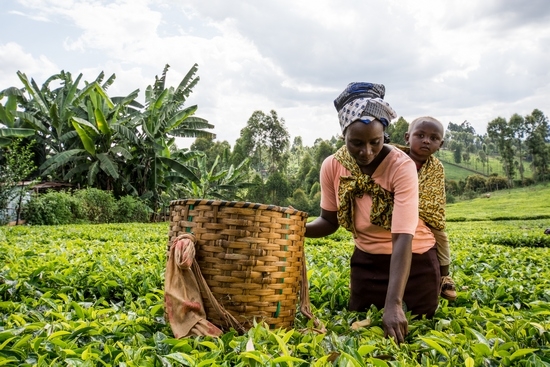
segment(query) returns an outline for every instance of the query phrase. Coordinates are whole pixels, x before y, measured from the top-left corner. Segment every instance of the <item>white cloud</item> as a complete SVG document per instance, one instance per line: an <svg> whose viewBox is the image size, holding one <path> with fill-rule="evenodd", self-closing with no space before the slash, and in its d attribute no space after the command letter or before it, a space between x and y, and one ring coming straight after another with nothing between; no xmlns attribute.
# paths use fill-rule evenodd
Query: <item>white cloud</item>
<svg viewBox="0 0 550 367"><path fill-rule="evenodd" d="M370 81L386 84L386 98L398 112L409 121L420 115L432 115L446 122L470 121L479 133L483 133L487 122L499 116L509 118L513 113L528 114L536 107L549 114L550 78L547 66L550 62L550 4L544 0L534 0L527 3L514 0L485 1L463 0L436 1L432 0L372 2L351 0L344 3L333 0L295 1L230 2L223 0L188 0L182 3L158 0L71 0L25 0L6 5L7 18L0 18L4 43L0 45L0 89L17 81L15 70L21 70L31 77L51 76L62 68L76 74L82 71L87 79L95 78L102 70L108 75L116 73L117 79L109 92L115 95L125 95L139 87L142 100L144 91L162 71L165 64L169 64L168 85L176 85L196 62L199 66L200 81L188 102L199 105L198 115L213 122L219 139L233 143L253 111L275 109L284 120L292 136L302 135L305 144L311 144L319 137L327 139L340 132L332 102L349 81ZM9 31L20 18L45 30L28 37Z"/></svg>
<svg viewBox="0 0 550 367"><path fill-rule="evenodd" d="M0 44L0 90L13 86L22 87L21 83L16 73L20 71L25 74L30 78L34 78L39 83L59 71L55 65L44 55L33 56L32 54L25 51L22 46L13 42L9 42L5 44Z"/></svg>

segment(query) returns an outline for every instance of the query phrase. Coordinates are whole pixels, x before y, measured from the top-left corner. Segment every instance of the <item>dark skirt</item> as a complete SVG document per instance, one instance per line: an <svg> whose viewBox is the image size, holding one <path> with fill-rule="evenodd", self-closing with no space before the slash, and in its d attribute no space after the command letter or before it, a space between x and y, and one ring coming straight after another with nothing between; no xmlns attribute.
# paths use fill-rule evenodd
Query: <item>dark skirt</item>
<svg viewBox="0 0 550 367"><path fill-rule="evenodd" d="M355 247L351 260L351 293L349 305L349 310L363 312L373 304L379 309L384 307L389 278L389 274L391 255L375 255L364 252ZM413 254L410 273L403 298L407 310L414 315L425 315L429 318L433 316L438 306L438 300L440 289L440 270L435 246L423 254Z"/></svg>

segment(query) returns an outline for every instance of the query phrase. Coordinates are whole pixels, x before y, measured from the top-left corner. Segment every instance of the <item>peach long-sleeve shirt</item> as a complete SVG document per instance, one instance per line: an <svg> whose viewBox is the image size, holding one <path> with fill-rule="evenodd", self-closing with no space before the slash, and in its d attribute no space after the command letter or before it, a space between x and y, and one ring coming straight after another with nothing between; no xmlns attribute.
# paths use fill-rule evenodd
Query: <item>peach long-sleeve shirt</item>
<svg viewBox="0 0 550 367"><path fill-rule="evenodd" d="M353 219L356 231L355 243L358 248L368 253L375 254L392 254L392 233L400 233L413 234L412 251L420 254L425 252L435 245L435 239L433 233L419 217L418 213L418 180L416 167L413 161L403 151L393 148L379 165L372 176L373 180L387 190L394 193L394 203L392 215L391 232L369 222L372 203L371 195L366 194L355 199L355 214ZM328 211L337 211L339 207L338 192L340 177L350 175L350 171L345 168L331 154L322 164L320 177L321 191L321 208Z"/></svg>

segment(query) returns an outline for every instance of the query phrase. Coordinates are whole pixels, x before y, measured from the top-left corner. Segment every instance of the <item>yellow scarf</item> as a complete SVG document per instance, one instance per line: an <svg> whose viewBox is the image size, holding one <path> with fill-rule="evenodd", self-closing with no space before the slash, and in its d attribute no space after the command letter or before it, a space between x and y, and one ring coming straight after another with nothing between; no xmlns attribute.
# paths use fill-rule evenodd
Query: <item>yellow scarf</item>
<svg viewBox="0 0 550 367"><path fill-rule="evenodd" d="M446 197L445 192L445 183L444 168L441 162L431 154L418 172L419 190L419 217L423 220L430 226L438 230L444 230L446 225L445 212ZM394 145L409 155L411 148L395 144Z"/></svg>
<svg viewBox="0 0 550 367"><path fill-rule="evenodd" d="M338 191L338 196L340 204L337 214L338 223L355 235L355 229L353 225L354 211L354 201L356 197L361 197L366 193L372 197L372 206L370 216L371 223L382 227L387 230L391 230L391 222L393 206L393 193L386 190L374 181L369 175L362 173L355 160L344 145L334 155L335 159L347 169L351 172L351 176L341 176Z"/></svg>

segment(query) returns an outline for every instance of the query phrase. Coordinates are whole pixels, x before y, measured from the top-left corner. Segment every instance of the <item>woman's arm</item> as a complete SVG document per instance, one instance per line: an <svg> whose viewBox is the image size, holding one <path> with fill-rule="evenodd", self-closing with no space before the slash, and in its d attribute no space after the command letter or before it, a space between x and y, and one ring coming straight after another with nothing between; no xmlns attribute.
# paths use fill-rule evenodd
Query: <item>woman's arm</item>
<svg viewBox="0 0 550 367"><path fill-rule="evenodd" d="M392 234L392 252L390 266L390 275L383 316L383 326L386 337L392 337L399 343L404 342L404 339L408 332L408 323L403 310L403 297L405 289L409 276L412 258L412 243L413 235L409 234Z"/></svg>
<svg viewBox="0 0 550 367"><path fill-rule="evenodd" d="M337 211L328 211L321 208L321 215L317 218L311 222L306 224L306 228L305 237L317 238L326 236L335 233L339 226L337 218Z"/></svg>

